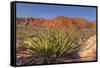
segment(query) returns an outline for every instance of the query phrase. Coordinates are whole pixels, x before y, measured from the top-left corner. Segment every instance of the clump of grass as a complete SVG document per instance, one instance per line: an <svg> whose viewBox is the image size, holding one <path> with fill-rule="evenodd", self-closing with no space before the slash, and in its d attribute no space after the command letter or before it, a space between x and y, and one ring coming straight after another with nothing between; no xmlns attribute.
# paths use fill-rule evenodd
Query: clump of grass
<svg viewBox="0 0 100 68"><path fill-rule="evenodd" d="M45 64L52 63L58 63L62 62L64 58L68 58L66 57L68 56L64 57L64 56L69 53L76 52L82 51L80 50L83 48L82 44L78 38L77 37L75 32L73 31L68 31L68 32L63 30L49 29L46 31L42 32L36 31L33 37L28 37L24 42L27 49L28 50L31 52L32 52L33 55L30 62L27 63L30 63L34 61L36 63L41 63Z"/></svg>

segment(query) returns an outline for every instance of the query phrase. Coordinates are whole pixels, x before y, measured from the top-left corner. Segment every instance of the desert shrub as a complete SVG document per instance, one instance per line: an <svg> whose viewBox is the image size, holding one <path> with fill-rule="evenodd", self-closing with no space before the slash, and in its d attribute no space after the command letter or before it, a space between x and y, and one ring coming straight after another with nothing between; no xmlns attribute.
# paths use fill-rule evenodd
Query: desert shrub
<svg viewBox="0 0 100 68"><path fill-rule="evenodd" d="M85 41L91 37L92 36L96 34L96 28L89 28L85 29L81 29L77 30L74 31L78 33L78 37L84 41Z"/></svg>
<svg viewBox="0 0 100 68"><path fill-rule="evenodd" d="M36 31L34 35L34 37L28 37L24 43L28 51L29 50L31 53L32 51L33 57L32 56L31 61L27 63L30 63L34 61L36 63L45 63L43 64L52 63L56 63L63 62L63 59L66 58L68 58L66 57L68 56L64 57L65 55L73 52L77 52L81 51L82 47L83 49L82 42L77 38L77 34L73 31L67 31L69 32L62 30L53 29L49 29L46 31L42 32Z"/></svg>

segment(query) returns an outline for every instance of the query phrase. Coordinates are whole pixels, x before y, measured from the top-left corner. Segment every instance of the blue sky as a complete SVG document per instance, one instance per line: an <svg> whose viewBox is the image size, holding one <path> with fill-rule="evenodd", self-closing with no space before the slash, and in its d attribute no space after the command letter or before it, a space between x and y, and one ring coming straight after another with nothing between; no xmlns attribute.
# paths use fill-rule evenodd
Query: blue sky
<svg viewBox="0 0 100 68"><path fill-rule="evenodd" d="M39 18L43 18L50 19L55 17L58 16L73 17L79 17L84 18L90 21L96 21L96 8L94 7L86 7L72 6L64 6L54 5L50 5L36 4L22 3L17 3L16 6L16 16L19 17L24 18L28 17Z"/></svg>

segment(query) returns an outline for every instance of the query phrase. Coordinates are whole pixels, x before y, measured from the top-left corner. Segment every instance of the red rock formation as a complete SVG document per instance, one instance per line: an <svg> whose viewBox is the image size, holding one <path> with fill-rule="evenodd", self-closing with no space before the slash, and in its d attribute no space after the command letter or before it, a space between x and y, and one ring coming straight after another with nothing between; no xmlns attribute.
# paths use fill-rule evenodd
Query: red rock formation
<svg viewBox="0 0 100 68"><path fill-rule="evenodd" d="M62 16L58 16L50 20L45 19L41 18L30 18L24 19L20 20L22 19L17 19L17 21L16 21L18 24L24 22L24 24L24 25L37 26L52 27L58 28L71 29L78 29L89 28L96 27L96 23L94 22L89 22L89 21L79 17L75 18L70 18ZM24 21L24 20L25 20L26 21Z"/></svg>
<svg viewBox="0 0 100 68"><path fill-rule="evenodd" d="M27 58L32 56L33 55L29 52L24 50L22 51L16 52L17 59L23 58Z"/></svg>

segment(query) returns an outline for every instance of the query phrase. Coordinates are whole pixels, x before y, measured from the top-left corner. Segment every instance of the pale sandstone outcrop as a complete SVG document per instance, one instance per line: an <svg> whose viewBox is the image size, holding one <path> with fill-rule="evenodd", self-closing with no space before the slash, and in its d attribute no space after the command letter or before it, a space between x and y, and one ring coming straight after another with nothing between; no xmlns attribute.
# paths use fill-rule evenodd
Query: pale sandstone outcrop
<svg viewBox="0 0 100 68"><path fill-rule="evenodd" d="M80 59L84 61L85 59L85 61L88 60L86 61L91 60L95 60L96 58L96 35L95 35L91 37L87 40L86 44L86 48L89 48L85 50L79 53L79 54L82 59Z"/></svg>

